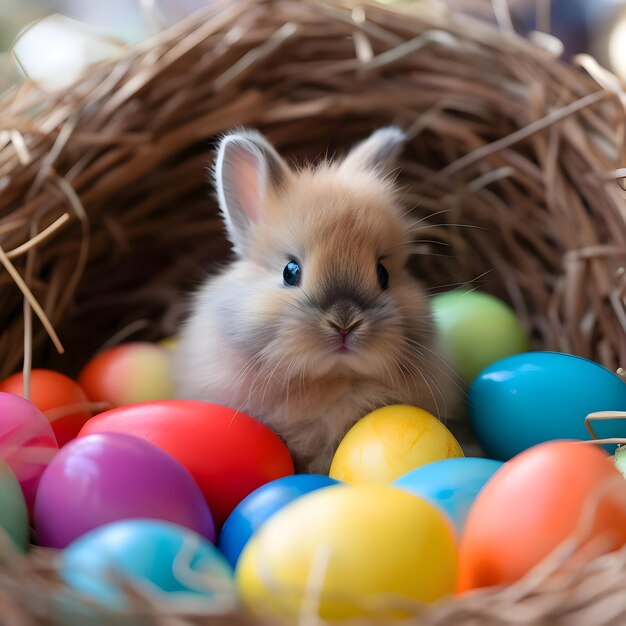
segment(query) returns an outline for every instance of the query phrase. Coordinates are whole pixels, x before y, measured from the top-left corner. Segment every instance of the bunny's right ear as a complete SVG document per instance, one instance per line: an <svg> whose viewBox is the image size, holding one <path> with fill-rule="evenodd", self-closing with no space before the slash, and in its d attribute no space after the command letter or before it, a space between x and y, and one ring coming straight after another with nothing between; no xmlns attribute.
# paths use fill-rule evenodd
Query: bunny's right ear
<svg viewBox="0 0 626 626"><path fill-rule="evenodd" d="M252 241L254 224L262 221L262 209L268 194L279 189L288 173L288 167L273 147L261 134L254 131L242 131L224 136L219 145L215 168L215 182L219 204L228 233L234 249L240 256L246 256Z"/></svg>
<svg viewBox="0 0 626 626"><path fill-rule="evenodd" d="M383 173L393 167L396 160L407 141L407 137L404 131L394 125L376 130L369 137L352 148L339 167L349 170L373 171Z"/></svg>

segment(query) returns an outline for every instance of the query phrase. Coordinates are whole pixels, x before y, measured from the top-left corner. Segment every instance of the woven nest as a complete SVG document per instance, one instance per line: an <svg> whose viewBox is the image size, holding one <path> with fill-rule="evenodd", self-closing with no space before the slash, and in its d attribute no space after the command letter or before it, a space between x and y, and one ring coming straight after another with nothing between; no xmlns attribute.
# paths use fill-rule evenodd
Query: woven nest
<svg viewBox="0 0 626 626"><path fill-rule="evenodd" d="M544 35L530 41L515 35L498 1L500 24L475 20L438 1L384 7L367 3L352 7L297 0L269 1L219 0L212 7L97 68L70 89L51 95L26 82L0 100L0 328L0 375L5 376L26 364L74 373L97 349L125 338L158 339L173 334L184 311L184 297L229 251L205 175L216 135L239 124L259 128L284 153L299 161L343 150L378 126L396 123L408 129L411 140L400 165L406 200L422 223L413 264L432 293L470 283L510 301L538 347L569 352L594 359L613 369L626 362L626 212L620 180L626 160L626 95L618 81L586 56L569 65L558 59L558 42ZM570 574L553 577L549 566L513 587L444 602L416 618L418 624L617 624L626 621L626 553L615 553ZM5 559L0 566L0 621L8 614L25 623L47 623L47 598L55 587L54 562L47 553L36 553L24 560Z"/></svg>

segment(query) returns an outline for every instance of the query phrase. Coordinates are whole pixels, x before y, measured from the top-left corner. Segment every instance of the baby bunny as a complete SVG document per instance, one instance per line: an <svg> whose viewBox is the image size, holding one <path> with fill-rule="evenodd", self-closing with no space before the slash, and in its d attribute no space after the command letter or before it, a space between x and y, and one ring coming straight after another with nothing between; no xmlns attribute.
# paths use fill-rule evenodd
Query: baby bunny
<svg viewBox="0 0 626 626"><path fill-rule="evenodd" d="M454 398L452 378L440 354L426 294L405 267L409 253L412 225L401 209L389 170L405 142L404 132L393 126L376 131L341 160L299 170L291 169L262 135L253 131L238 131L221 138L215 168L216 195L236 258L221 274L208 280L194 296L190 315L183 327L174 365L179 397L219 403L247 413L272 428L284 439L300 471L326 472L340 439L359 418L382 405L401 403L417 405L444 419L447 404Z"/></svg>

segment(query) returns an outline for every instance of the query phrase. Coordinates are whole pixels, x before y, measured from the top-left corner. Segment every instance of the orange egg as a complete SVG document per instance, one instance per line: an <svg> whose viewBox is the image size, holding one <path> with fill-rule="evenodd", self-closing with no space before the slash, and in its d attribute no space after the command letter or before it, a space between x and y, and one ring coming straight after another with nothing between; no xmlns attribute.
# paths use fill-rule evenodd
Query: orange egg
<svg viewBox="0 0 626 626"><path fill-rule="evenodd" d="M131 342L103 351L92 358L79 375L79 381L90 399L95 402L106 402L113 408L142 402L172 399L174 391L169 368L170 353L165 347L149 343Z"/></svg>
<svg viewBox="0 0 626 626"><path fill-rule="evenodd" d="M93 414L88 410L89 401L83 389L74 381L61 373L44 369L34 369L31 373L31 385L30 400L50 421L59 446L63 445L76 437L83 425ZM23 373L16 373L0 383L0 391L11 393L23 397Z"/></svg>
<svg viewBox="0 0 626 626"><path fill-rule="evenodd" d="M605 452L592 445L573 442L558 441L537 445L515 457L501 468L478 496L469 514L460 545L458 591L466 591L474 588L509 584L520 578L552 552L575 532L582 532L580 545L564 566L571 565L617 549L626 544L626 483ZM588 526L584 527L585 515L594 511L595 515Z"/></svg>

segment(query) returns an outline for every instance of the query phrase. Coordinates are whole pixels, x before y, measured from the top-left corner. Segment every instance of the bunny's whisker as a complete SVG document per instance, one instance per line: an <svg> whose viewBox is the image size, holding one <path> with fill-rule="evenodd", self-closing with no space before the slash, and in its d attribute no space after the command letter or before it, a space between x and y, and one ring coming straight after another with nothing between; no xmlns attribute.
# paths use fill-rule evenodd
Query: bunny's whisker
<svg viewBox="0 0 626 626"><path fill-rule="evenodd" d="M417 220L409 222L408 227L417 225L440 215L450 212L450 209L443 209L424 216ZM402 216L403 218L413 213L419 205L419 203L403 213Z"/></svg>
<svg viewBox="0 0 626 626"><path fill-rule="evenodd" d="M451 223L445 222L425 225L418 228L410 228L406 231L408 234L412 234L426 230L434 228L465 228L479 230L488 230L484 227L479 225L473 224Z"/></svg>
<svg viewBox="0 0 626 626"><path fill-rule="evenodd" d="M462 380L451 366L437 353L435 351L420 343L414 342L413 340L407 339L407 343L412 343L411 350L415 351L422 361L426 362L430 367L435 369L454 386L455 386L460 393L464 393L464 389L462 385ZM421 350L426 350L430 355L427 360L426 356Z"/></svg>
<svg viewBox="0 0 626 626"><path fill-rule="evenodd" d="M467 286L481 279L490 273L493 270L487 270L481 274L467 281L463 282L454 283L450 283L442 285L434 285L429 288L425 289L425 293L429 293L442 290L446 290L454 288L458 289L462 289Z"/></svg>

